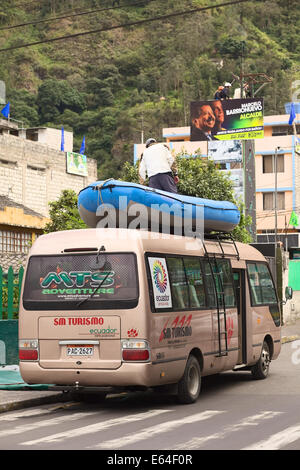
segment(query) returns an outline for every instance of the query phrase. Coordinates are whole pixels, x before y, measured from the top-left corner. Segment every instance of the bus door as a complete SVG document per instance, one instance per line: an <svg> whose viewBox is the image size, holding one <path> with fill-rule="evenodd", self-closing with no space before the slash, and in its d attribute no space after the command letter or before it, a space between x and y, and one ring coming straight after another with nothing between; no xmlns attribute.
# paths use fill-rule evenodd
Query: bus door
<svg viewBox="0 0 300 470"><path fill-rule="evenodd" d="M241 269L233 269L233 276L235 292L236 296L238 317L238 344L239 348L238 361L239 364L246 364L247 362L246 325L246 309L245 286L245 281L246 277L245 274L245 270Z"/></svg>
<svg viewBox="0 0 300 470"><path fill-rule="evenodd" d="M227 356L230 346L231 336L229 332L233 332L232 327L232 316L236 311L234 285L230 261L229 259L221 258L212 258L203 260L209 303L212 309L212 333L213 349L217 357Z"/></svg>

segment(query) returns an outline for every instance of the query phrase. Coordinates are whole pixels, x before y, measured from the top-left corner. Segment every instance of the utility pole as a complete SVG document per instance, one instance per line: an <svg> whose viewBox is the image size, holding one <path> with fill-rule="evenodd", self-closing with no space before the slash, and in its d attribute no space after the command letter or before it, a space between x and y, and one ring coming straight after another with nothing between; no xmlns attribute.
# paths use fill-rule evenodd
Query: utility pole
<svg viewBox="0 0 300 470"><path fill-rule="evenodd" d="M275 248L275 282L277 286L277 242L278 236L277 231L278 233L277 222L277 162L278 150L281 148L276 146L275 153L274 169L275 175L275 199L274 203L275 219L275 232L274 236Z"/></svg>
<svg viewBox="0 0 300 470"><path fill-rule="evenodd" d="M254 140L242 140L243 152L243 159L244 191L244 195L245 215L251 216L252 222L249 228L250 233L252 238L252 242L256 242L256 191L255 168L255 147Z"/></svg>

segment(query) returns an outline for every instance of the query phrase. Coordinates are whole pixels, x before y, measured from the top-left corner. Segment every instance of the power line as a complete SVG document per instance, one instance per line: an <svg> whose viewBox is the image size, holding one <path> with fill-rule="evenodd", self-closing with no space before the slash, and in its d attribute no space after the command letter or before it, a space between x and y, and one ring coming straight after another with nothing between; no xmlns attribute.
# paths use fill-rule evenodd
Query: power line
<svg viewBox="0 0 300 470"><path fill-rule="evenodd" d="M76 33L64 36L57 37L29 43L13 46L6 48L0 49L0 52L4 52L37 45L54 42L87 35L92 34L110 31L114 30L128 27L137 26L148 23L186 15L203 11L207 11L213 9L244 3L251 1L252 0L235 0L227 2L205 7L201 7L186 11L175 12L166 15L158 16L142 20L117 25L84 32ZM260 1L262 0L255 0Z"/></svg>
<svg viewBox="0 0 300 470"><path fill-rule="evenodd" d="M53 17L34 21L33 22L29 22L13 25L5 26L0 28L0 31L9 30L18 28L26 26L39 24L41 23L57 21L63 19L92 14L93 13L101 12L118 9L128 7L137 6L141 6L154 0L145 0L138 2L134 3L115 6L98 9L90 10L83 12L74 13L61 16L57 17Z"/></svg>

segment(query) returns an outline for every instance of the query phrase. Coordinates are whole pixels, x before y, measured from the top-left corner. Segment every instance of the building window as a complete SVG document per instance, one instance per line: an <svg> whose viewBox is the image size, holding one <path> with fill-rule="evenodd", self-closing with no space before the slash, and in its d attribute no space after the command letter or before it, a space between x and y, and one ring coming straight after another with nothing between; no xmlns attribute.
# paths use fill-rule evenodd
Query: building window
<svg viewBox="0 0 300 470"><path fill-rule="evenodd" d="M268 193L263 193L263 210L274 210L275 208L275 192L266 192ZM280 210L284 210L285 208L285 192L277 192L277 209Z"/></svg>
<svg viewBox="0 0 300 470"><path fill-rule="evenodd" d="M263 173L275 173L275 155L264 155L263 158ZM277 172L279 173L284 172L284 154L279 154L281 155L277 155Z"/></svg>
<svg viewBox="0 0 300 470"><path fill-rule="evenodd" d="M293 135L294 133L293 127L288 125L284 126L273 126L272 129L272 136L282 136ZM297 134L300 133L300 125L296 125L296 132Z"/></svg>
<svg viewBox="0 0 300 470"><path fill-rule="evenodd" d="M0 252L5 253L27 253L30 248L32 240L32 234L29 232L18 232L7 230L0 230Z"/></svg>

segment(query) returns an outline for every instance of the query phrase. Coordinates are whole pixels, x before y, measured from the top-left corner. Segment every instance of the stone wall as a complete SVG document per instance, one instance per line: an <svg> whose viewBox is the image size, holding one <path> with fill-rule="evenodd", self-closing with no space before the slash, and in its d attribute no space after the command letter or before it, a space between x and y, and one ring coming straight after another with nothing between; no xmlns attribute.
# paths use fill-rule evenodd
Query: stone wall
<svg viewBox="0 0 300 470"><path fill-rule="evenodd" d="M12 266L15 273L17 273L19 270L21 266L25 267L27 256L27 254L21 253L22 254L8 253L1 253L0 256L0 266L4 272L7 272L9 267Z"/></svg>
<svg viewBox="0 0 300 470"><path fill-rule="evenodd" d="M0 193L34 210L47 217L49 215L48 208L48 203L58 199L63 189L72 189L77 193L88 184L97 180L97 168L96 161L92 159L88 159L88 176L86 177L66 173L66 153L53 149L47 145L6 134L0 135Z"/></svg>

